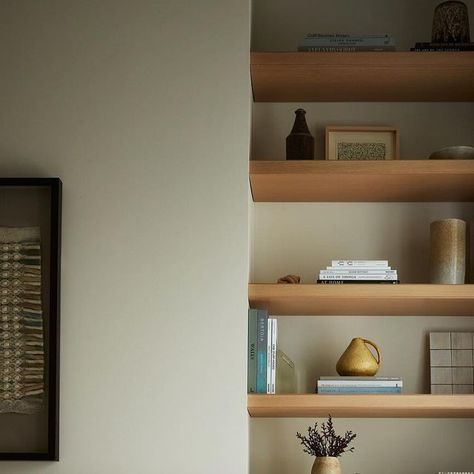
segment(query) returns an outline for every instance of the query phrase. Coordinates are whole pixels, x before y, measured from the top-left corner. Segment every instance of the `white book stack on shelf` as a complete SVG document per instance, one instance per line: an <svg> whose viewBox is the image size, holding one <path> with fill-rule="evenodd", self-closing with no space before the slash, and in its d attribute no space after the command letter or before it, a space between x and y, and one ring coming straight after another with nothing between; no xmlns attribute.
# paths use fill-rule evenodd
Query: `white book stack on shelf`
<svg viewBox="0 0 474 474"><path fill-rule="evenodd" d="M303 39L299 41L298 47L298 51L307 52L351 52L374 51L396 51L396 42L395 38L387 34L364 35L342 34L308 33Z"/></svg>
<svg viewBox="0 0 474 474"><path fill-rule="evenodd" d="M387 260L332 260L331 265L320 271L317 283L326 284L361 283L378 283L395 284L399 283L397 271L390 267Z"/></svg>

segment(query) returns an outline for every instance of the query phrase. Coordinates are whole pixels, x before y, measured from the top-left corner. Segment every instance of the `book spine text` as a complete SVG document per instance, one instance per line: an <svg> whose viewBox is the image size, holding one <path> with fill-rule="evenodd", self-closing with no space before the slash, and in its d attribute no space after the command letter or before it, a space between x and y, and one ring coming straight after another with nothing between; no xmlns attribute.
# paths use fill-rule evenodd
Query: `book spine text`
<svg viewBox="0 0 474 474"><path fill-rule="evenodd" d="M267 389L266 383L267 355L267 336L268 314L266 310L258 310L258 315L257 319L258 323L257 344L257 393L266 393Z"/></svg>
<svg viewBox="0 0 474 474"><path fill-rule="evenodd" d="M258 311L254 309L248 309L248 365L247 376L248 380L247 389L248 393L257 393L257 317Z"/></svg>

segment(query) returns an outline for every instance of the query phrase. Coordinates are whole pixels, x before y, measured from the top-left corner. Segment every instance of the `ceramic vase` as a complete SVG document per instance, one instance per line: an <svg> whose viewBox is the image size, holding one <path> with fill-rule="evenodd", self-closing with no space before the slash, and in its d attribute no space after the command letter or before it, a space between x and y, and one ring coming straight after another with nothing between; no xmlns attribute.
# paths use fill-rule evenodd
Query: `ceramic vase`
<svg viewBox="0 0 474 474"><path fill-rule="evenodd" d="M459 219L443 219L431 223L430 230L431 237L430 254L430 282L440 284L462 284L465 282L466 260L466 222Z"/></svg>
<svg viewBox="0 0 474 474"><path fill-rule="evenodd" d="M342 376L374 376L379 369L381 361L380 348L374 343L366 339L360 338L354 338L349 345L338 361L336 367L338 374ZM372 346L375 350L377 354L377 360L367 346L368 345Z"/></svg>
<svg viewBox="0 0 474 474"><path fill-rule="evenodd" d="M316 457L314 463L312 467L311 474L342 474L339 460L335 457Z"/></svg>
<svg viewBox="0 0 474 474"><path fill-rule="evenodd" d="M445 44L456 43L470 43L470 32L467 6L463 1L451 0L442 3L437 6L434 13L432 32L432 42Z"/></svg>

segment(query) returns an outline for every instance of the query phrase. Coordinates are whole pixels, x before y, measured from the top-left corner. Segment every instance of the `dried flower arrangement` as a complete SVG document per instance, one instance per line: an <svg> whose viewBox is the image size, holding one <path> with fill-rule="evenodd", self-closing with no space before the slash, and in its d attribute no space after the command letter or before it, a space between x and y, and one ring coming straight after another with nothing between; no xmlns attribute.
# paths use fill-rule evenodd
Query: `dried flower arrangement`
<svg viewBox="0 0 474 474"><path fill-rule="evenodd" d="M348 448L349 444L356 438L356 434L352 433L352 431L347 431L344 436L337 435L334 428L330 414L327 423L322 423L320 432L318 432L318 422L315 423L314 428L310 426L308 429L308 436L304 436L299 433L296 435L303 446L303 451L315 457L339 457L346 452L354 452L354 447Z"/></svg>

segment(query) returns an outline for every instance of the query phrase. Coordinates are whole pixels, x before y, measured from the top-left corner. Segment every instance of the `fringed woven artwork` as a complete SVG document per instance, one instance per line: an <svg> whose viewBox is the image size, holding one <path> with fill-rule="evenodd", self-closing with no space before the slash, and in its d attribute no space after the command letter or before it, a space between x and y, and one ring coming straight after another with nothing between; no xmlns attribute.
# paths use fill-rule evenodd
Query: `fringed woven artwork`
<svg viewBox="0 0 474 474"><path fill-rule="evenodd" d="M31 414L40 410L43 401L44 387L44 357L43 334L43 318L41 296L41 260L40 231L38 227L0 227L0 378L0 413L14 413Z"/></svg>

